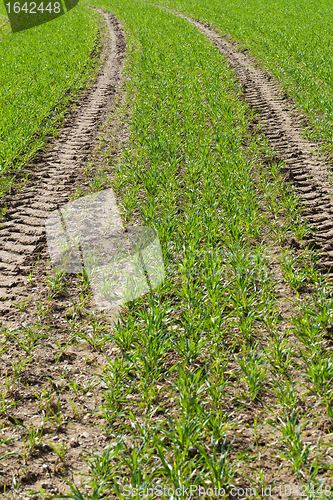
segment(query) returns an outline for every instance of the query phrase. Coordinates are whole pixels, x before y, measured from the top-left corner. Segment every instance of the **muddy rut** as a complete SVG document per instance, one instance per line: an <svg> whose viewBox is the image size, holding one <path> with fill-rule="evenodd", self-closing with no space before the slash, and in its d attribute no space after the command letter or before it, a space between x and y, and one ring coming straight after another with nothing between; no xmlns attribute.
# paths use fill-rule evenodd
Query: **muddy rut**
<svg viewBox="0 0 333 500"><path fill-rule="evenodd" d="M32 256L37 255L46 246L45 221L51 211L68 202L70 196L82 179L82 166L96 145L98 128L112 108L113 97L120 82L121 70L125 55L125 40L122 27L114 16L99 9L95 9L103 16L109 33L104 62L93 85L63 129L56 140L50 145L45 153L34 160L29 183L25 189L5 198L4 202L7 206L6 221L0 225L0 313L2 317L11 312L13 306L12 302L19 302L27 297L26 274L32 261Z"/></svg>
<svg viewBox="0 0 333 500"><path fill-rule="evenodd" d="M323 257L319 265L324 271L333 272L333 200L332 196L333 188L329 181L327 165L329 158L325 158L316 152L317 146L304 138L302 132L302 116L290 103L277 83L255 66L251 60L233 44L226 40L211 28L193 19L177 14L187 20L198 29L202 31L228 60L242 86L245 99L252 108L259 116L266 136L276 152L278 159L283 160L287 166L286 178L293 183L304 207L303 213L309 221L314 232L308 242L309 246L323 250Z"/></svg>

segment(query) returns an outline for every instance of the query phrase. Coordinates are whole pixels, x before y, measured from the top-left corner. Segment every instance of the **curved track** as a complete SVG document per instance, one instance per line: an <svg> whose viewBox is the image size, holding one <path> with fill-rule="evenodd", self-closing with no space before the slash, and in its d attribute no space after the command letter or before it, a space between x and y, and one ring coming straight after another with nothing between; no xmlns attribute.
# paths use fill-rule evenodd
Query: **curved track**
<svg viewBox="0 0 333 500"><path fill-rule="evenodd" d="M316 152L317 145L306 140L302 134L302 117L284 96L278 84L256 67L250 58L213 30L202 23L181 15L176 14L186 19L194 26L203 32L217 47L222 54L227 58L243 88L244 96L249 105L259 114L260 120L264 127L264 132L277 154L287 165L287 173L286 178L292 182L302 201L304 208L303 213L310 222L313 230L312 238L308 243L313 247L323 250L323 256L320 265L324 270L333 271L333 188L328 179L328 168L322 155Z"/></svg>
<svg viewBox="0 0 333 500"><path fill-rule="evenodd" d="M125 54L125 41L121 25L113 15L96 9L104 17L109 33L109 41L104 62L94 84L56 140L50 145L46 153L35 159L31 173L31 180L25 189L3 200L7 205L6 222L0 225L0 314L6 314L11 310L13 299L16 303L28 295L24 276L29 268L33 254L38 254L46 244L45 229L45 219L49 216L50 211L67 202L76 185L82 178L81 167L93 150L96 143L96 135L100 125L112 109L113 97L120 82L121 69Z"/></svg>

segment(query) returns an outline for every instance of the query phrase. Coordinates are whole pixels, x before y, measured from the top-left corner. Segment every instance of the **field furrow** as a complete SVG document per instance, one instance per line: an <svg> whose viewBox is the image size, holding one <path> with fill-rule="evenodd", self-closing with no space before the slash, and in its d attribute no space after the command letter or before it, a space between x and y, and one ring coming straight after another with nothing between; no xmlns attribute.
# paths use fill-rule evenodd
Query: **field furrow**
<svg viewBox="0 0 333 500"><path fill-rule="evenodd" d="M284 162L286 178L294 185L295 189L305 208L302 212L308 220L313 231L310 245L322 251L320 267L328 271L333 271L333 233L327 230L332 228L333 212L332 183L330 177L330 166L332 159L330 155L325 155L319 151L316 143L308 141L304 136L305 131L302 126L302 116L278 84L257 67L259 66L237 47L220 36L217 31L210 29L202 23L185 17L190 22L204 33L217 46L219 50L229 61L238 79L242 85L244 98L259 118L261 123L264 127L264 133L276 153L276 160Z"/></svg>
<svg viewBox="0 0 333 500"><path fill-rule="evenodd" d="M112 15L103 14L109 34L109 44L102 69L89 93L83 99L73 115L67 122L56 140L49 145L45 153L34 160L28 172L31 179L24 190L2 199L2 204L6 209L0 237L0 265L10 263L11 267L7 274L11 276L10 286L6 286L6 267L3 271L4 277L2 282L1 293L0 310L3 318L9 317L13 306L12 297L17 303L28 298L28 290L21 286L26 280L25 275L35 256L46 246L45 222L51 211L67 202L83 182L82 166L88 159L96 144L99 127L110 111L116 90L119 85L121 67L124 57L124 38L119 25Z"/></svg>

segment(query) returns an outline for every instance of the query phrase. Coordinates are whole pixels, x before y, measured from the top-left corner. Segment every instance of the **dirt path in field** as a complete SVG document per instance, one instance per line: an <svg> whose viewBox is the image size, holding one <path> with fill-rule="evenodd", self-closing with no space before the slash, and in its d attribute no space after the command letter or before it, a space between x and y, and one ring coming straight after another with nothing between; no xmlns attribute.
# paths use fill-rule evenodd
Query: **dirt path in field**
<svg viewBox="0 0 333 500"><path fill-rule="evenodd" d="M330 159L318 154L316 144L310 142L303 137L302 115L295 108L290 99L286 98L280 87L272 78L256 67L254 62L234 44L226 40L211 28L202 23L181 15L177 14L187 20L206 35L215 44L219 50L228 60L233 68L238 79L242 85L246 101L259 115L260 121L264 126L264 133L277 153L277 157L287 163L286 179L292 182L302 201L302 205L306 208L302 212L310 222L314 232L309 243L313 248L321 249L324 253L323 258L319 266L328 271L333 272L333 186L329 181L327 164Z"/></svg>
<svg viewBox="0 0 333 500"><path fill-rule="evenodd" d="M98 128L110 111L115 93L120 81L121 69L125 54L125 41L123 31L119 23L113 15L96 9L104 17L109 33L109 43L105 50L104 63L93 86L75 110L74 114L67 122L56 140L50 145L45 153L34 160L29 183L25 189L5 198L1 205L7 205L6 220L0 227L0 315L11 320L12 302L20 302L28 296L25 275L28 271L33 260L33 256L37 256L46 245L45 220L52 211L69 201L69 197L82 182L82 166L96 145Z"/></svg>
<svg viewBox="0 0 333 500"><path fill-rule="evenodd" d="M113 353L112 342L105 351L80 341L73 333L89 331L90 326L80 309L73 309L70 299L80 294L74 275L70 275L66 288L70 295L50 296L45 276L50 270L48 250L45 231L45 221L51 212L69 201L78 187L82 188L87 180L82 171L89 159L90 168L103 167L102 147L107 147L109 156L111 147L108 141L112 140L113 156L118 158L119 146L128 139L116 112L123 95L121 89L123 64L125 60L125 36L122 26L112 14L95 9L104 17L107 27L102 50L102 65L93 85L81 100L55 140L51 142L45 153L35 158L29 183L25 189L13 193L4 200L7 205L6 222L0 224L0 380L2 403L0 410L0 428L2 432L0 442L0 496L10 490L10 498L23 498L25 493L43 488L46 496L69 490L62 477L70 478L71 472L79 476L88 472L87 464L82 458L84 450L102 452L108 439L98 425L102 419L94 413L101 408L101 395L100 382L96 375L105 364L106 355L112 360ZM12 304L21 302L30 295L30 301L27 308L19 310ZM52 446L66 448L63 458L58 457ZM95 315L90 321L101 330L103 322ZM26 277L29 269L33 271L33 282ZM18 486L15 494L13 478ZM34 259L40 255L39 265ZM32 498L43 498L38 493Z"/></svg>

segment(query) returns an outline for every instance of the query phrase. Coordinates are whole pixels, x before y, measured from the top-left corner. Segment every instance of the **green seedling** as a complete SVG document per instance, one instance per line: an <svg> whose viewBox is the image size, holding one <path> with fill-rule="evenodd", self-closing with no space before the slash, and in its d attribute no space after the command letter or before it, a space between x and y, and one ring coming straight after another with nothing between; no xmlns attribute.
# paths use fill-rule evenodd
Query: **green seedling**
<svg viewBox="0 0 333 500"><path fill-rule="evenodd" d="M9 456L16 455L17 453L16 451L12 451L10 452L6 451L5 453L1 453L0 456L0 461ZM14 438L5 438L0 440L0 446L5 445L8 443L12 443L10 442L14 441ZM8 429L3 429L3 431L6 430Z"/></svg>
<svg viewBox="0 0 333 500"><path fill-rule="evenodd" d="M71 409L72 407L73 418L77 418L80 413L80 409L78 408L76 408L75 404L70 398Z"/></svg>
<svg viewBox="0 0 333 500"><path fill-rule="evenodd" d="M106 327L98 322L97 318L94 318L85 329L80 331L77 336L85 341L95 350L102 350L103 346L110 341L110 336L106 331Z"/></svg>
<svg viewBox="0 0 333 500"><path fill-rule="evenodd" d="M33 355L30 355L25 359L22 360L20 357L20 361L16 363L17 362L12 363L12 369L13 373L12 375L12 379L18 386L19 384L22 371L28 367L32 362ZM27 354L29 353L26 350Z"/></svg>
<svg viewBox="0 0 333 500"><path fill-rule="evenodd" d="M78 199L86 194L82 186L78 186L76 189L75 193L71 195L70 196L69 198L73 201L77 199Z"/></svg>
<svg viewBox="0 0 333 500"><path fill-rule="evenodd" d="M225 436L219 453L216 444L213 448L213 454L207 452L202 445L198 445L199 450L205 462L205 464L208 470L208 476L213 488L217 488L226 489L232 485L235 477L239 470L240 464L231 462L230 454L231 450L231 445L226 445L227 437Z"/></svg>
<svg viewBox="0 0 333 500"><path fill-rule="evenodd" d="M333 361L332 356L327 357L323 354L310 359L303 354L306 370L305 377L308 383L307 386L310 392L314 392L326 400L330 400L333 395L333 389L332 385L333 379Z"/></svg>
<svg viewBox="0 0 333 500"><path fill-rule="evenodd" d="M63 442L58 441L57 444L58 445L54 445L50 442L49 441L49 445L53 450L61 461L63 461L67 453L68 449L67 445Z"/></svg>
<svg viewBox="0 0 333 500"><path fill-rule="evenodd" d="M33 271L31 269L28 271L28 275L26 276L28 281L31 284L29 285L33 285L33 283L35 279L33 276Z"/></svg>
<svg viewBox="0 0 333 500"><path fill-rule="evenodd" d="M306 477L306 467L312 451L315 447L304 443L301 435L306 423L300 424L296 412L293 411L284 418L280 417L277 417L277 423L271 422L272 426L282 433L281 444L277 449L281 451L277 455L284 459L289 461L293 471L296 475L302 479Z"/></svg>
<svg viewBox="0 0 333 500"><path fill-rule="evenodd" d="M184 415L193 415L197 410L200 405L201 399L205 393L207 388L206 375L205 377L203 368L196 371L186 371L180 367L179 374L174 383L174 387L179 395L178 399L180 407Z"/></svg>
<svg viewBox="0 0 333 500"><path fill-rule="evenodd" d="M36 428L32 425L26 429L26 435L28 438L28 453L31 454L33 453L35 449L39 447L42 442L43 444L44 438L43 434L44 430L44 426L42 422L42 425L40 427Z"/></svg>
<svg viewBox="0 0 333 500"><path fill-rule="evenodd" d="M79 386L80 392L81 390L84 395L86 394L96 387L100 385L99 384L95 379L94 376L92 379L83 384L80 384Z"/></svg>
<svg viewBox="0 0 333 500"><path fill-rule="evenodd" d="M90 475L93 479L93 485L96 486L102 482L106 485L113 485L113 478L117 471L117 467L116 462L120 457L120 452L124 450L124 445L120 442L114 447L109 447L102 452L98 453L98 452L88 454L84 457L89 467Z"/></svg>
<svg viewBox="0 0 333 500"><path fill-rule="evenodd" d="M283 374L287 372L289 368L293 358L292 349L288 344L288 337L282 335L274 334L274 340L270 346L265 351L269 358L272 368Z"/></svg>
<svg viewBox="0 0 333 500"><path fill-rule="evenodd" d="M278 379L274 381L273 385L273 389L275 393L278 403L283 409L285 413L287 413L295 411L299 400L299 394L297 393L295 383L286 378L281 380Z"/></svg>
<svg viewBox="0 0 333 500"><path fill-rule="evenodd" d="M242 358L235 356L240 366L241 370L240 374L240 378L247 384L249 393L250 400L253 401L257 398L259 393L265 386L266 372L267 368L264 357L260 352L256 351L252 349Z"/></svg>
<svg viewBox="0 0 333 500"><path fill-rule="evenodd" d="M104 495L105 486L103 483L94 488L91 494L87 492L83 493L80 489L65 478L64 480L70 488L70 492L66 494L53 495L53 498L65 498L75 500L101 500L99 499L111 500L111 498Z"/></svg>
<svg viewBox="0 0 333 500"><path fill-rule="evenodd" d="M95 173L93 178L91 182L90 183L90 187L93 192L97 192L107 188L109 185L109 181L105 172L102 168L96 172Z"/></svg>
<svg viewBox="0 0 333 500"><path fill-rule="evenodd" d="M51 390L44 387L43 386L42 392L38 394L37 392L32 391L36 398L38 399L39 403L39 407L46 415L50 414L54 414L55 410L56 412L59 407L60 403L60 398L58 398L58 402L56 404L55 401L56 397L56 393Z"/></svg>
<svg viewBox="0 0 333 500"><path fill-rule="evenodd" d="M17 307L20 312L24 312L27 308L29 304L31 295L24 301L19 302L21 303L17 303L13 302L13 304Z"/></svg>
<svg viewBox="0 0 333 500"><path fill-rule="evenodd" d="M301 269L297 260L294 256L291 251L284 249L282 251L281 266L284 273L285 279L294 290L300 290L301 286L307 283L307 273L305 270Z"/></svg>
<svg viewBox="0 0 333 500"><path fill-rule="evenodd" d="M63 282L64 274L64 272L56 272L56 270L54 276L45 276L46 281L48 286L50 290L49 299L52 299L57 297L58 296L66 296L69 294L68 293L65 286Z"/></svg>

